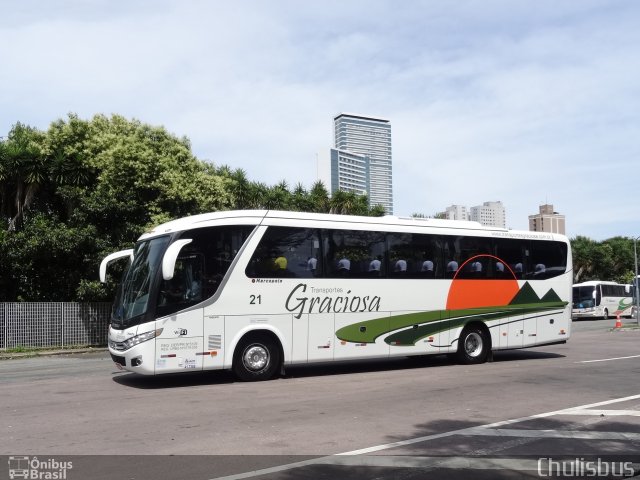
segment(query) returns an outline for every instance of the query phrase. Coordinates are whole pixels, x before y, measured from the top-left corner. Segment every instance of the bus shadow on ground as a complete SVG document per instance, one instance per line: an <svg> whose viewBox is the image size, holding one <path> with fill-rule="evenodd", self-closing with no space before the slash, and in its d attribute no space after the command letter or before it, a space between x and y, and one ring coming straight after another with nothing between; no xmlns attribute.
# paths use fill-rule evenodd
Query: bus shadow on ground
<svg viewBox="0 0 640 480"><path fill-rule="evenodd" d="M428 355L385 359L360 360L331 362L303 365L289 366L285 367L285 375L278 378L285 381L291 379L395 371L453 366L459 365L455 359L448 355ZM190 372L152 376L146 376L133 373L114 372L113 381L124 386L141 389L159 389L235 383L239 382L231 371L218 371ZM563 358L565 355L547 352L539 352L528 350L513 350L501 352L495 352L493 362L500 362L534 360Z"/></svg>
<svg viewBox="0 0 640 480"><path fill-rule="evenodd" d="M550 359L565 358L566 355L557 353L527 350L508 350L504 351L493 352L493 362L517 361L520 360L531 360Z"/></svg>
<svg viewBox="0 0 640 480"><path fill-rule="evenodd" d="M190 372L149 376L132 373L124 373L116 372L112 378L114 382L124 386L140 389L161 389L202 386L221 384L229 384L237 381L230 371L219 371L194 372Z"/></svg>

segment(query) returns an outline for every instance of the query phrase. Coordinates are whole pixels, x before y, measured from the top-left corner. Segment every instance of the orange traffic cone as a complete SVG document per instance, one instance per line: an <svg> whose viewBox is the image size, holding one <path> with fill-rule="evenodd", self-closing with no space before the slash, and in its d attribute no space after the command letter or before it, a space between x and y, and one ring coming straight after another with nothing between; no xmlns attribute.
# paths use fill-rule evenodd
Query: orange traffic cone
<svg viewBox="0 0 640 480"><path fill-rule="evenodd" d="M622 326L621 318L619 312L616 316L616 321L614 329L615 328L621 328Z"/></svg>

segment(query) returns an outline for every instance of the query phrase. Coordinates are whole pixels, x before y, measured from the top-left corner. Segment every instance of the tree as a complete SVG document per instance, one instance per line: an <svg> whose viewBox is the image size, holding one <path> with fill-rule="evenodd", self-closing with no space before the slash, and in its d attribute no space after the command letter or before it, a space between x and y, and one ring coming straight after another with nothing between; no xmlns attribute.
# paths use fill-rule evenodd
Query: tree
<svg viewBox="0 0 640 480"><path fill-rule="evenodd" d="M232 207L231 180L216 174L214 167L193 157L188 139L174 137L161 127L155 127L115 115L110 117L98 115L87 121L70 114L69 119L53 122L46 133L17 123L0 149L0 180L3 194L0 213L11 230L0 238L3 257L0 269L3 298L27 300L71 300L79 298L79 289L104 297L92 282L97 282L97 267L102 257L112 251L126 247L146 229L160 222L183 216Z"/></svg>
<svg viewBox="0 0 640 480"><path fill-rule="evenodd" d="M30 206L39 188L46 180L48 176L46 161L41 147L42 141L42 133L33 128L17 123L9 133L7 141L2 142L0 150L0 187L2 191L0 214L8 220L8 230L14 230L21 226L25 212Z"/></svg>
<svg viewBox="0 0 640 480"><path fill-rule="evenodd" d="M312 212L316 212L320 213L324 212L328 212L330 208L329 194L323 182L319 181L313 184L309 193L310 200L313 208Z"/></svg>
<svg viewBox="0 0 640 480"><path fill-rule="evenodd" d="M635 262L633 248L633 240L629 238L617 236L606 240L603 243L611 247L611 253L612 272L611 276L612 280L621 283L631 283L635 275Z"/></svg>
<svg viewBox="0 0 640 480"><path fill-rule="evenodd" d="M304 211L308 212L313 211L313 205L310 194L309 194L301 183L298 183L294 189L291 197L291 201L290 208L296 211Z"/></svg>
<svg viewBox="0 0 640 480"><path fill-rule="evenodd" d="M53 121L46 132L17 123L5 141L0 141L0 252L0 300L46 301L97 300L112 298L114 285L105 287L97 281L98 264L108 253L130 247L133 241L149 228L172 219L212 211L235 209L291 209L303 211L350 213L362 215L384 215L378 207L369 208L366 196L342 193L330 202L328 193L322 182L316 182L308 192L298 183L292 193L284 180L270 188L265 183L249 181L245 171L198 160L192 153L189 139L172 135L163 128L116 116L97 115L88 121L71 114L67 118Z"/></svg>
<svg viewBox="0 0 640 480"><path fill-rule="evenodd" d="M626 237L615 237L599 242L583 236L577 236L571 240L574 274L574 282L578 283L591 280L615 281L621 283L631 283L634 274L633 240Z"/></svg>

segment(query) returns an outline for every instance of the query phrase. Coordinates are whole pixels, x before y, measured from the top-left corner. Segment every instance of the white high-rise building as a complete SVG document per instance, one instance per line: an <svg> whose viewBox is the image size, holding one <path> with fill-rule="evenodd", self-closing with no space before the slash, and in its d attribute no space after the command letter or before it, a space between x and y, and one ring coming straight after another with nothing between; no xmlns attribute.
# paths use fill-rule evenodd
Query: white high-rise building
<svg viewBox="0 0 640 480"><path fill-rule="evenodd" d="M370 205L383 205L387 214L393 214L392 169L391 129L390 121L386 119L356 114L341 113L334 117L334 127L335 149L341 151L365 157L368 161L368 181L367 192ZM340 179L341 171L331 171L332 179L328 185L334 186L333 174L338 174L338 186L341 182Z"/></svg>
<svg viewBox="0 0 640 480"><path fill-rule="evenodd" d="M444 218L451 220L462 220L466 221L469 220L469 215L466 206L458 205L452 205L447 207L444 213Z"/></svg>
<svg viewBox="0 0 640 480"><path fill-rule="evenodd" d="M498 201L489 201L482 204L483 205L471 207L470 220L478 222L485 226L491 226L501 228L506 228L506 213L502 202Z"/></svg>
<svg viewBox="0 0 640 480"><path fill-rule="evenodd" d="M318 154L318 163L320 178L328 189L331 194L339 190L355 193L361 195L368 194L369 178L369 159L366 155L362 155L347 151L331 148Z"/></svg>

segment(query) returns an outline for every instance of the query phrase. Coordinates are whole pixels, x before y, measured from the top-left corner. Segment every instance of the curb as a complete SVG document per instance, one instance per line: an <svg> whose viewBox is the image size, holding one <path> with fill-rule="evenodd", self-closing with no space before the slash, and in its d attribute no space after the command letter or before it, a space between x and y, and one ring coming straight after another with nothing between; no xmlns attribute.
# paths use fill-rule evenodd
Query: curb
<svg viewBox="0 0 640 480"><path fill-rule="evenodd" d="M13 359L46 356L68 355L103 352L109 351L106 347L96 347L94 348L64 349L56 350L37 350L25 352L0 352L0 360L9 360Z"/></svg>
<svg viewBox="0 0 640 480"><path fill-rule="evenodd" d="M634 326L629 326L615 327L610 329L611 332L633 331L640 331L640 327L633 325Z"/></svg>

